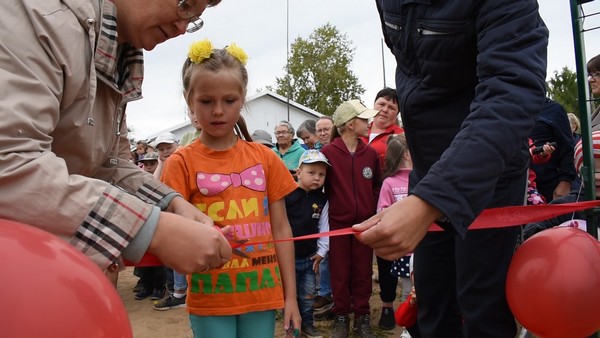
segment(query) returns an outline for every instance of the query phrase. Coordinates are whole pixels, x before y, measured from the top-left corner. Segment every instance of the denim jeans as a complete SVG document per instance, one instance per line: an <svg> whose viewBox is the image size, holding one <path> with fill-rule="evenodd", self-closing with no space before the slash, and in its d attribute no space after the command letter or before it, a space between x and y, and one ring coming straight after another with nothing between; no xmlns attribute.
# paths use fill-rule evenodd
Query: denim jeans
<svg viewBox="0 0 600 338"><path fill-rule="evenodd" d="M186 275L179 274L179 273L168 267L165 267L166 273L166 280L167 288L169 289L173 288L173 290L178 291L183 291L187 290L187 284Z"/></svg>
<svg viewBox="0 0 600 338"><path fill-rule="evenodd" d="M174 284L174 290L177 291L183 291L187 290L187 283L186 276L185 274L181 274L173 270Z"/></svg>
<svg viewBox="0 0 600 338"><path fill-rule="evenodd" d="M329 258L327 257L320 262L319 278L319 286L318 295L323 297L330 296L332 293L330 279L329 262Z"/></svg>
<svg viewBox="0 0 600 338"><path fill-rule="evenodd" d="M313 310L313 305L315 300L316 290L316 275L312 268L313 262L309 257L304 258L297 258L295 262L296 272L296 277L297 299L303 325L314 325Z"/></svg>

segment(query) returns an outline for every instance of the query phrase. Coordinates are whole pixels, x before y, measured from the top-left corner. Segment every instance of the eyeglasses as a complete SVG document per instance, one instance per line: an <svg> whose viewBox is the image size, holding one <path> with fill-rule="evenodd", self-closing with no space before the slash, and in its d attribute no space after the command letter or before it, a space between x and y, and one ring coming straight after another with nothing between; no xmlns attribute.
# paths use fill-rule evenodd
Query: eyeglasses
<svg viewBox="0 0 600 338"><path fill-rule="evenodd" d="M326 133L330 131L331 131L332 128L325 128L321 129L317 129L316 132L316 133L320 134L321 133Z"/></svg>
<svg viewBox="0 0 600 338"><path fill-rule="evenodd" d="M282 135L286 135L290 133L289 131L277 131L273 133L277 136Z"/></svg>
<svg viewBox="0 0 600 338"><path fill-rule="evenodd" d="M598 71L594 72L593 72L588 75L588 80L594 79L595 80L599 80L600 78L600 72Z"/></svg>
<svg viewBox="0 0 600 338"><path fill-rule="evenodd" d="M203 27L204 23L202 19L199 15L194 13L192 7L188 2L188 0L178 0L177 13L180 18L188 21L188 25L186 29L186 33L193 33L199 30Z"/></svg>

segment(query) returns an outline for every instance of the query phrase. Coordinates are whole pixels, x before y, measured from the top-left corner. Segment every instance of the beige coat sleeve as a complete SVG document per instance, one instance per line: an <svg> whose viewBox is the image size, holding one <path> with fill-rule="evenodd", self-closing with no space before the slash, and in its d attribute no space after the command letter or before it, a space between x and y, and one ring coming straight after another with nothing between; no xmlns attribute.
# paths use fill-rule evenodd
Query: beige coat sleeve
<svg viewBox="0 0 600 338"><path fill-rule="evenodd" d="M112 168L102 166L122 142L116 142L115 118L121 95L114 91L111 95L98 86L92 58L97 14L89 1L30 0L5 0L0 3L0 156L0 217L32 225L64 238L103 268L116 262L143 226L152 235L158 221L158 209L151 204L159 204L171 191L124 162ZM149 239L141 245L134 259L148 246ZM74 3L71 9L64 2Z"/></svg>

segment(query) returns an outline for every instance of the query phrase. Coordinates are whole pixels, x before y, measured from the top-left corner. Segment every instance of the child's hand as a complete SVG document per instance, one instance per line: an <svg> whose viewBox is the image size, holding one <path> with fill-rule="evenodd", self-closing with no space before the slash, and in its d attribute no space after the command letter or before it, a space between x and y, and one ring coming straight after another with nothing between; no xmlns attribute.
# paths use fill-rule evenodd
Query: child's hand
<svg viewBox="0 0 600 338"><path fill-rule="evenodd" d="M296 337L299 336L301 325L302 320L298 308L297 300L294 296L294 299L286 299L285 302L283 317L284 329L286 332L286 338Z"/></svg>
<svg viewBox="0 0 600 338"><path fill-rule="evenodd" d="M410 293L411 298L410 301L410 305L413 306L417 303L417 298L416 294L415 287L413 286Z"/></svg>
<svg viewBox="0 0 600 338"><path fill-rule="evenodd" d="M288 328L286 331L286 335L285 338L291 338L298 337L300 334L300 330L296 328L293 322L294 321L290 321Z"/></svg>
<svg viewBox="0 0 600 338"><path fill-rule="evenodd" d="M317 254L315 254L309 259L313 260L313 270L316 274L319 270L319 268L320 262L325 258Z"/></svg>

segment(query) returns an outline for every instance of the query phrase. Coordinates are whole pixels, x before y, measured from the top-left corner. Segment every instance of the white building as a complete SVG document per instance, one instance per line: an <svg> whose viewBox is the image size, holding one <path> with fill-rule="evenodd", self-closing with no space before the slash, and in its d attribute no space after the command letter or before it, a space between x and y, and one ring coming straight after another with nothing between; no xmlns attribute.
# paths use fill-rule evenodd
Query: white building
<svg viewBox="0 0 600 338"><path fill-rule="evenodd" d="M267 131L273 138L275 142L274 132L274 128L279 121L285 120L289 122L296 128L303 122L308 119L317 119L323 115L290 99L288 106L288 99L270 91L264 91L257 94L247 97L246 102L242 110L242 115L245 119L248 127L248 131L252 134L255 130L260 129ZM167 132L172 132L179 140L186 133L194 131L194 127L187 121L168 128L157 133L148 136L147 141L152 141L157 135Z"/></svg>

